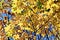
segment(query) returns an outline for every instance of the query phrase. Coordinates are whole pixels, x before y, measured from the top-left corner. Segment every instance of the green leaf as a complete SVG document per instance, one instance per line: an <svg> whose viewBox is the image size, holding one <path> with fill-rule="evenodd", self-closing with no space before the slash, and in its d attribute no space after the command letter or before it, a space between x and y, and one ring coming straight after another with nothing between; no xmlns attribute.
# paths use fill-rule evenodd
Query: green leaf
<svg viewBox="0 0 60 40"><path fill-rule="evenodd" d="M42 3L38 0L37 4L38 8L42 9L40 8L42 8Z"/></svg>

